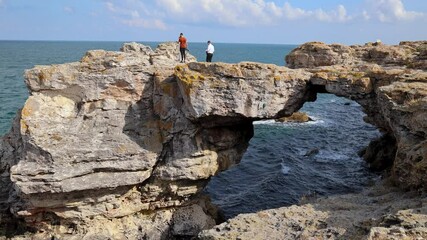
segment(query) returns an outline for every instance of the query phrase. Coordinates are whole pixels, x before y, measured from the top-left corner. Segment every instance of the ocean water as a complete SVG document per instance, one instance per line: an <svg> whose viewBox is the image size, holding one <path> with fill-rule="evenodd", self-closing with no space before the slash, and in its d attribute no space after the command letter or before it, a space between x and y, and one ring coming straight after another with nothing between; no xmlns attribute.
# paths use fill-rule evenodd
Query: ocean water
<svg viewBox="0 0 427 240"><path fill-rule="evenodd" d="M302 197L316 197L357 192L377 179L378 175L369 171L365 163L356 153L367 146L370 140L381 135L376 128L362 121L364 115L360 105L353 101L343 98L328 94L319 94L316 102L306 102L300 111L306 112L314 121L303 123L280 123L273 120L254 122L255 136L250 140L250 144L240 163L212 178L206 189L215 204L221 207L225 218L230 218L242 213L248 213L266 209L282 207L298 203Z"/></svg>
<svg viewBox="0 0 427 240"><path fill-rule="evenodd" d="M324 196L358 191L377 177L374 173L370 173L361 159L357 156L357 152L367 145L371 139L380 135L374 126L362 122L364 114L358 104L346 99L327 94L319 94L317 101L304 104L302 110L315 120L308 123L277 123L273 121L254 122L255 136L251 139L249 147L240 164L212 178L205 190L211 197L214 203L221 207L226 218L232 217L240 213L254 212L259 210L296 204L303 196L311 195ZM8 132L15 114L23 105L29 94L23 79L24 70L39 65L58 64L80 60L87 50L98 49L118 51L124 42L70 42L48 41L0 41L0 137ZM216 51L212 60L233 63L244 61L254 61L285 66L284 57L297 45L244 44L214 43ZM204 61L206 44L189 42L189 51L200 61ZM140 42L155 48L158 43L152 42ZM309 151L315 151L312 155L306 156Z"/></svg>

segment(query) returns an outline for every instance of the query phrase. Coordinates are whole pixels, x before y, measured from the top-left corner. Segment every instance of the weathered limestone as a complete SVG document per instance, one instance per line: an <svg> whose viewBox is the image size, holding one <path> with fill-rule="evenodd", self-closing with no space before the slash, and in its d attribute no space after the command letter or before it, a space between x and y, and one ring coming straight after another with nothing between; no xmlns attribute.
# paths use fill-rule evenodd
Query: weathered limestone
<svg viewBox="0 0 427 240"><path fill-rule="evenodd" d="M392 65L407 66L408 68L421 69L426 70L427 56L427 41L419 41L417 42L401 42L400 45L396 46L385 45L380 42L376 43L369 43L362 46L358 45L347 46L338 44L334 44L328 45L321 42L309 42L293 50L293 52L286 56L286 62L290 68L311 68L321 66L344 65L348 65L359 64L365 62L370 63L374 63L385 66Z"/></svg>
<svg viewBox="0 0 427 240"><path fill-rule="evenodd" d="M327 227L326 221L329 216L326 212L316 211L310 204L302 207L294 206L283 208L262 211L252 214L241 214L230 220L207 231L202 232L199 236L200 239L219 239L223 240L230 239L270 239L274 240L289 239L330 239L342 235L343 229L331 228ZM317 232L313 234L314 230Z"/></svg>
<svg viewBox="0 0 427 240"><path fill-rule="evenodd" d="M307 43L296 49L286 57L290 66L297 67L312 67L312 62L321 62L321 67L307 70L315 74L309 81L318 88L325 87L324 91L355 100L363 106L367 116L365 120L373 124L396 139L397 150L391 172L393 180L402 187L409 188L427 188L427 183L422 172L426 170L427 156L426 142L427 130L427 73L422 65L425 60L425 50L427 46L427 41L403 42L398 46L391 46L371 44L364 46L336 47L320 43ZM335 61L322 62L323 58L333 59L337 54L345 58L347 62L339 58ZM343 55L342 52L352 52L354 50L353 55ZM317 61L319 51L325 54ZM316 54L310 55L311 51ZM306 58L307 54L311 58Z"/></svg>
<svg viewBox="0 0 427 240"><path fill-rule="evenodd" d="M385 133L384 137L372 143L364 153L368 162L374 170L387 170L391 173L386 180L406 189L415 189L415 192L403 192L385 183L380 184L361 193L348 195L308 200L309 204L301 205L263 211L251 214L242 214L210 230L201 231L199 239L266 239L304 239L425 239L427 235L425 224L427 220L426 204L427 198L419 193L427 187L425 177L427 158L427 75L424 55L427 42L423 42L405 42L398 46L371 45L350 47L317 43L307 43L294 50L286 59L290 67L303 67L313 74L309 81L311 87L320 92L327 92L352 99L360 103L367 114L365 120L375 125Z"/></svg>
<svg viewBox="0 0 427 240"><path fill-rule="evenodd" d="M247 143L235 140L231 144L221 144L221 152L210 150L208 146L196 146L197 142L202 143L208 140L192 140L203 132L197 132L198 127L183 117L178 106L180 99L168 94L178 95L175 88L163 88L173 72L178 52L174 43L161 44L155 51L142 45L134 43L123 45L123 52L90 51L77 63L48 66L38 66L26 72L25 76L31 94L14 125L13 131L1 141L1 157L4 195L10 196L2 201L3 209L8 207L17 216L23 217L38 229L55 232L62 231L48 226L53 222L60 222L62 226L73 225L85 225L85 221L100 222L155 209L183 205L187 206L201 218L208 208L203 202L196 203L188 199L203 188L207 178L214 175L224 161L238 161ZM154 213L145 213L165 220L160 235L180 235L180 231L188 231L192 228L178 230L169 228L174 219L166 217L175 215L182 210L171 210ZM214 225L211 215L205 215L205 222L195 222L199 230ZM167 168L167 162L177 159L179 164ZM240 130L228 130L229 135ZM183 174L180 169L188 170L188 174ZM188 60L195 61L195 57L189 56ZM149 239L158 239L153 234ZM206 168L206 173L200 174Z"/></svg>
<svg viewBox="0 0 427 240"><path fill-rule="evenodd" d="M214 121L217 122L225 118L229 121L242 121L242 119L260 119L275 118L281 115L289 115L302 106L304 102L309 98L306 86L311 74L300 70L294 70L273 65L262 64L246 62L233 65L220 63L209 64L205 63L191 63L186 66L180 66L176 68L176 75L179 80L179 86L184 95L185 113L187 118L194 120L202 119L209 122L209 117L215 116Z"/></svg>
<svg viewBox="0 0 427 240"><path fill-rule="evenodd" d="M427 218L426 204L427 200L411 193L402 192L389 185L379 185L359 193L315 199L303 199L300 206L295 205L288 207L266 210L255 213L241 214L236 217L216 226L209 230L202 231L199 235L199 239L216 239L220 240L233 239L270 239L274 240L289 239L365 239L369 240L402 239L425 239L427 235L427 229L425 225Z"/></svg>
<svg viewBox="0 0 427 240"><path fill-rule="evenodd" d="M0 140L0 179L1 189L0 206L3 214L9 210L16 218L25 220L25 226L40 232L32 237L43 239L50 236L81 239L106 238L121 239L125 238L166 239L195 236L199 231L212 227L218 219L215 210L201 193L209 178L239 162L253 134L253 120L274 119L292 115L307 101L315 101L317 92L327 92L352 99L360 103L367 114L365 120L375 125L391 138L390 151L374 151L378 145L373 144L365 152L365 157L380 170L386 169L390 174L390 181L405 189L426 189L425 172L427 168L427 74L425 70L425 42L407 42L397 46L374 44L359 46L328 45L316 42L304 44L287 56L288 66L293 68L249 62L235 64L198 62L190 55L188 64L177 64L178 49L175 43L163 43L155 50L136 43L125 44L120 53L100 50L89 51L79 62L48 66L37 66L24 74L31 94L14 123L12 131ZM290 227L298 225L305 237L326 237L343 236L349 227L323 228L328 217L320 207L303 206L283 209L286 214L261 213L260 218L268 217L269 221L254 220L262 228L259 233L268 233L268 228L276 223L293 237ZM371 224L373 235L384 234L380 224ZM224 229L237 237L245 237L231 225ZM204 232L199 236L209 239L218 238L211 232ZM299 219L313 218L312 222L299 223ZM382 156L387 156L387 164L381 165Z"/></svg>
<svg viewBox="0 0 427 240"><path fill-rule="evenodd" d="M294 112L291 116L287 117L283 117L278 119L276 119L276 121L281 122L295 122L300 123L304 122L313 121L306 113L302 112Z"/></svg>

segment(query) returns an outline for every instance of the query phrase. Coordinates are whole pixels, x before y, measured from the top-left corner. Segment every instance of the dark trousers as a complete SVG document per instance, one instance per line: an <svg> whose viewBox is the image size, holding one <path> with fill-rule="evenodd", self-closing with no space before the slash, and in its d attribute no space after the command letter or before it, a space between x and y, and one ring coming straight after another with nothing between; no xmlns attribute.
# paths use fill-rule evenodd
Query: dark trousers
<svg viewBox="0 0 427 240"><path fill-rule="evenodd" d="M180 58L181 62L186 60L186 48L180 48L181 60Z"/></svg>
<svg viewBox="0 0 427 240"><path fill-rule="evenodd" d="M206 62L211 62L212 61L213 53L207 53L206 58Z"/></svg>

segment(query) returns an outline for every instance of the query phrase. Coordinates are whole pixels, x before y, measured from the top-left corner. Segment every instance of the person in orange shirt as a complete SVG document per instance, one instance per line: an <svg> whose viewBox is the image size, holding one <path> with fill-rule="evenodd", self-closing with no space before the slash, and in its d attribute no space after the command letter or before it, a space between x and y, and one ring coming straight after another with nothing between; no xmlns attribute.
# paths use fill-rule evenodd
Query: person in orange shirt
<svg viewBox="0 0 427 240"><path fill-rule="evenodd" d="M185 38L183 33L180 33L180 35L178 41L180 45L180 53L181 57L180 60L181 58L180 62L182 63L185 62L186 58L187 43L187 39Z"/></svg>

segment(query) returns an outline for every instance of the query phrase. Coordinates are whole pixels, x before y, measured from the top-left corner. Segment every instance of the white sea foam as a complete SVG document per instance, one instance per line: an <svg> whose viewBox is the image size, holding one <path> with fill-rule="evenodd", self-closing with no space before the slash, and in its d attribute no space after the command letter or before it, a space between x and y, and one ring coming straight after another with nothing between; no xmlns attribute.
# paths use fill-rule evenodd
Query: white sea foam
<svg viewBox="0 0 427 240"><path fill-rule="evenodd" d="M288 167L283 163L281 163L281 172L285 175L289 174L289 172L291 169L292 168Z"/></svg>
<svg viewBox="0 0 427 240"><path fill-rule="evenodd" d="M336 152L326 151L320 151L318 155L318 159L324 159L326 161L334 161L345 160L349 158L349 156L348 155Z"/></svg>
<svg viewBox="0 0 427 240"><path fill-rule="evenodd" d="M322 119L314 117L312 117L313 121L304 122L298 123L300 122L278 122L274 120L262 120L253 122L254 125L262 125L277 126L292 127L296 127L308 125L326 125L327 123Z"/></svg>
<svg viewBox="0 0 427 240"><path fill-rule="evenodd" d="M258 125L276 125L280 122L276 122L275 120L259 120L261 121L256 121L252 123Z"/></svg>

